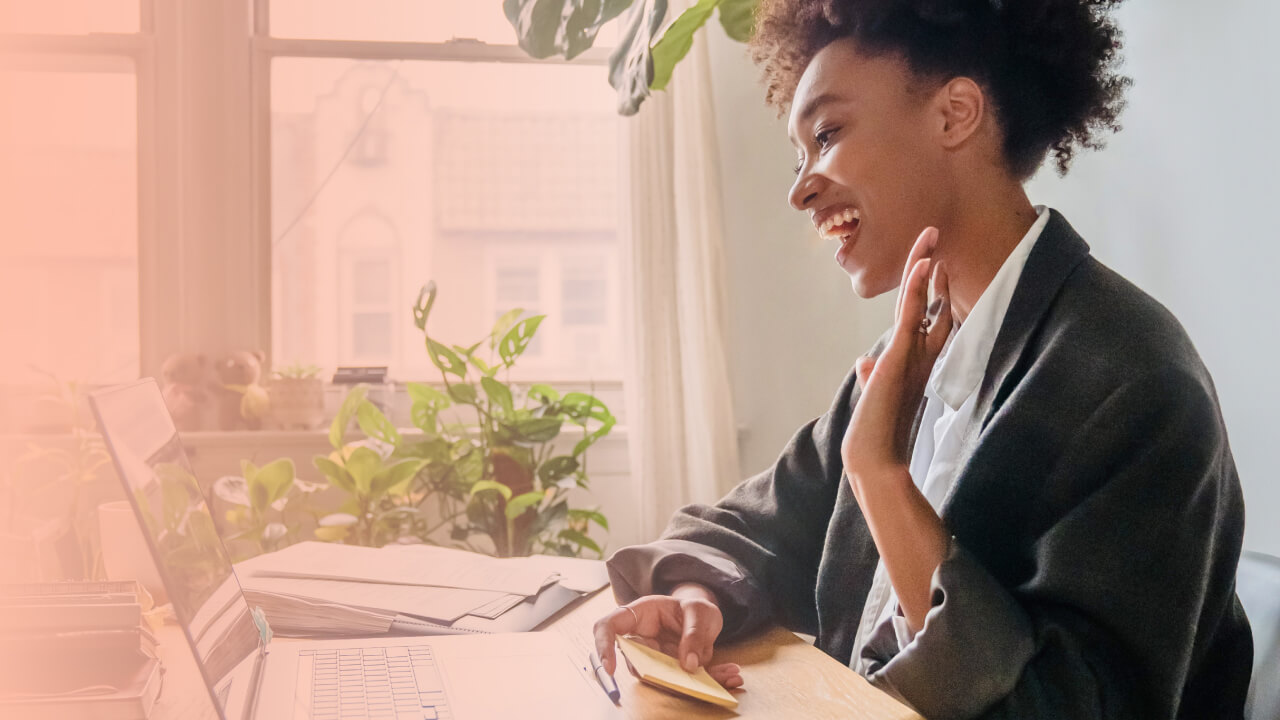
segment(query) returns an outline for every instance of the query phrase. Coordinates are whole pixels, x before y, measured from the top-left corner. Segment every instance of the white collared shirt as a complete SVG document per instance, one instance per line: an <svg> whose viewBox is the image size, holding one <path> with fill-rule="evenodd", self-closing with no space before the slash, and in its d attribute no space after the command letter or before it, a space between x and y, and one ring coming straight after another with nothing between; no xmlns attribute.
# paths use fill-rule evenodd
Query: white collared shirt
<svg viewBox="0 0 1280 720"><path fill-rule="evenodd" d="M938 511L954 482L962 449L961 444L973 416L977 396L997 335L1030 252L1048 222L1049 212L1045 206L1035 206L1038 218L1006 259L963 323L953 329L933 369L925 390L926 406L917 435L909 468L911 476L933 508ZM863 645L878 625L891 617L900 647L905 647L914 637L905 619L898 612L897 596L888 577L884 562L879 561L854 640L850 666L865 676L870 668L861 659Z"/></svg>

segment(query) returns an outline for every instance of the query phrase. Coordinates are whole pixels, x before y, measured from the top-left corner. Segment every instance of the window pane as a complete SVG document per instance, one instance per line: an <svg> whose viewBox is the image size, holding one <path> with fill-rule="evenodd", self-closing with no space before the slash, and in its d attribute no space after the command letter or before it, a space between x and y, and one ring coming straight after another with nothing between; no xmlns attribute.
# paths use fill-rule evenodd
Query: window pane
<svg viewBox="0 0 1280 720"><path fill-rule="evenodd" d="M435 377L410 311L421 286L434 279L440 291L428 325L433 337L445 343L469 346L487 335L495 317L516 306L548 315L515 375L617 379L616 262L600 259L617 257L617 124L612 91L599 67L467 62L377 62L280 57L272 67L273 350L276 357L334 367L356 352L364 364L388 364L395 379ZM591 323L599 338L581 338L562 332L565 324ZM358 329L355 315L379 315L389 330ZM588 368L580 348L600 346Z"/></svg>
<svg viewBox="0 0 1280 720"><path fill-rule="evenodd" d="M106 73L0 72L0 196L0 308L0 334L11 351L0 353L0 376L7 382L32 383L41 381L33 366L70 381L117 382L139 376L137 138L136 84L134 75Z"/></svg>
<svg viewBox="0 0 1280 720"><path fill-rule="evenodd" d="M50 34L135 33L140 30L140 15L139 0L40 0L36 2L14 1L0 3L0 32Z"/></svg>
<svg viewBox="0 0 1280 720"><path fill-rule="evenodd" d="M391 41L443 42L455 38L470 38L493 44L513 45L517 43L514 29L504 14L500 0L344 0L261 0L270 2L270 33L277 37ZM619 20L613 20L602 29L597 41L599 48L616 43Z"/></svg>

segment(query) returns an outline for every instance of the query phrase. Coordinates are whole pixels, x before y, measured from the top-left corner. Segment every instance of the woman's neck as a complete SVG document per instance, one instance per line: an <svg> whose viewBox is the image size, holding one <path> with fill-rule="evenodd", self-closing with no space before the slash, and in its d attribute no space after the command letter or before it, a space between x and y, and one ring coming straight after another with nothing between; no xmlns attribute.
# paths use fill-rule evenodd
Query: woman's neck
<svg viewBox="0 0 1280 720"><path fill-rule="evenodd" d="M1020 184L1012 188L1002 187L992 193L971 192L956 198L948 222L939 227L939 240L933 258L942 262L948 278L951 303L956 320L962 323L1007 258L1037 219L1037 214Z"/></svg>

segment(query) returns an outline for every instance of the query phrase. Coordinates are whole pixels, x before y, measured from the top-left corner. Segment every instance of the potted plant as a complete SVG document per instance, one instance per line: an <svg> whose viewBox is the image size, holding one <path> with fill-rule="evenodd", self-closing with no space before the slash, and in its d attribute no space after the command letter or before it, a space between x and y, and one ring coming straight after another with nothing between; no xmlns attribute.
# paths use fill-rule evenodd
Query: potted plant
<svg viewBox="0 0 1280 720"><path fill-rule="evenodd" d="M415 324L423 333L430 361L441 372L442 390L423 383L408 383L412 422L421 435L402 434L358 389L349 394L329 433L334 452L314 461L331 483L351 496L341 512L321 522L327 529L345 523L352 531L341 534L344 540L373 544L409 537L428 542L441 542L505 557L537 553L579 555L586 549L603 556L602 545L589 535L592 525L608 530L608 519L596 509L570 507L570 493L589 488L585 450L609 433L616 421L604 403L587 392L560 393L547 384L516 388L503 380L530 343L544 317L515 309L501 316L486 337L468 347L446 345L431 337L425 328L437 294L434 282L422 289L414 308ZM345 430L353 418L370 440L359 448L345 442ZM561 434L567 427L581 431L576 440Z"/></svg>
<svg viewBox="0 0 1280 720"><path fill-rule="evenodd" d="M303 365L295 363L275 371L268 386L271 412L275 427L282 430L311 430L320 426L324 419L324 384L319 375L321 369L314 365Z"/></svg>

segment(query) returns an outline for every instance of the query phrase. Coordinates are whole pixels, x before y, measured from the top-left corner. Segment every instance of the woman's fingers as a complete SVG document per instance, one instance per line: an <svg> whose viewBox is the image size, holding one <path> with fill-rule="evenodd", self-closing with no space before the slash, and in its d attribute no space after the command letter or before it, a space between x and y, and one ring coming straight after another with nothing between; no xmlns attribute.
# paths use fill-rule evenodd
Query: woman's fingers
<svg viewBox="0 0 1280 720"><path fill-rule="evenodd" d="M934 266L931 283L933 300L929 304L925 315L930 323L926 343L927 354L930 364L939 356L951 332L954 321L951 310L949 294L949 280L943 263L939 262Z"/></svg>
<svg viewBox="0 0 1280 720"><path fill-rule="evenodd" d="M907 276L906 282L900 294L901 306L897 323L894 342L901 342L904 348L913 347L918 334L922 339L921 322L925 317L926 306L928 302L928 282L932 259L924 258L916 262Z"/></svg>
<svg viewBox="0 0 1280 720"><path fill-rule="evenodd" d="M638 616L625 607L619 607L596 622L593 628L593 632L597 653L606 672L612 675L616 668L615 643L616 635L633 633L637 631L636 620Z"/></svg>
<svg viewBox="0 0 1280 720"><path fill-rule="evenodd" d="M731 662L707 667L708 672L714 680L727 689L733 689L742 686L744 681L741 675L741 667Z"/></svg>
<svg viewBox="0 0 1280 720"><path fill-rule="evenodd" d="M687 602L681 604L682 620L681 639L675 656L687 672L691 672L711 659L714 642L722 628L722 620L718 607L708 602Z"/></svg>
<svg viewBox="0 0 1280 720"><path fill-rule="evenodd" d="M900 319L904 297L907 291L908 281L911 276L913 268L915 268L919 261L931 255L936 246L938 238L938 230L933 227L926 227L914 243L904 268L903 275L895 308L895 319Z"/></svg>
<svg viewBox="0 0 1280 720"><path fill-rule="evenodd" d="M876 365L876 358L872 356L862 356L855 361L855 379L858 389L862 391L866 390L867 383Z"/></svg>

